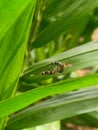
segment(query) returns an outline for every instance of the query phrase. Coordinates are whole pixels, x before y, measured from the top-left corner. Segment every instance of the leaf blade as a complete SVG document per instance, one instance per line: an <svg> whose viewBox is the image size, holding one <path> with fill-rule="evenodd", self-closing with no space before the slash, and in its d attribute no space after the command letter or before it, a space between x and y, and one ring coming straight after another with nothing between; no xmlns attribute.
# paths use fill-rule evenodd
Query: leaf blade
<svg viewBox="0 0 98 130"><path fill-rule="evenodd" d="M66 80L61 82L63 83L58 83L45 87L43 87L36 89L26 92L25 93L20 95L21 96L17 96L13 98L12 98L0 103L0 118L1 118L8 115L21 109L33 103L34 102L38 101L38 100L51 95L58 94L71 91L74 90L79 89L84 87L98 84L98 74L93 74L95 75L92 75L80 78L74 79L70 81L71 80L66 81ZM80 83L81 81L81 85ZM8 110L10 111L7 111Z"/></svg>
<svg viewBox="0 0 98 130"><path fill-rule="evenodd" d="M50 25L40 33L33 43L32 45L32 49L33 47L36 48L40 47L44 45L55 38L55 37L59 35L65 31L68 31L72 26L77 25L77 22L80 22L82 18L83 21L83 17L84 19L85 15L89 15L89 11L90 12L98 5L98 1L97 0L94 2L91 1L93 0L85 1L87 0L83 0L81 1L78 0L76 1L68 8L63 16L55 21L55 22Z"/></svg>

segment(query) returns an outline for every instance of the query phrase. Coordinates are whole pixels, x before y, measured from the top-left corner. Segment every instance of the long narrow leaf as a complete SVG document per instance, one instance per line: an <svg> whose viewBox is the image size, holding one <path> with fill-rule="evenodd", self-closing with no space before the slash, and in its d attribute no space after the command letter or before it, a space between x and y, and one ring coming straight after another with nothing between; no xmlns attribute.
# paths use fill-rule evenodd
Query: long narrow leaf
<svg viewBox="0 0 98 130"><path fill-rule="evenodd" d="M22 67L24 56L26 49L26 44L28 39L31 23L35 2L33 1L31 5L24 5L27 6L22 8L26 8L19 18L19 15L17 20L15 16L15 20L17 21L14 21L13 26L9 24L9 30L7 30L6 34L2 39L0 43L1 47L0 56L1 61L0 64L1 71L0 72L0 95L1 99L0 100L2 100L3 95L11 86L11 92L10 90L9 96L11 96L13 90L12 87L13 85L13 89L15 87L19 77L20 72ZM12 11L10 8L13 6L9 7L9 13L8 16L12 15L11 17L13 16L14 10L11 15L11 11ZM6 27L6 23L7 22L3 23ZM15 3L18 4L20 3ZM19 11L19 8L18 9Z"/></svg>
<svg viewBox="0 0 98 130"><path fill-rule="evenodd" d="M6 33L9 29L15 22L24 11L27 7L31 4L32 0L24 0L26 1L22 0L21 1L19 0L16 1L16 0L11 1L7 0L2 1L4 0L0 0L0 41L2 38ZM0 45L1 47L1 42Z"/></svg>
<svg viewBox="0 0 98 130"><path fill-rule="evenodd" d="M77 115L88 112L93 111L97 109L98 109L98 88L96 87L92 87L94 88L85 89L74 92L69 93L62 95L59 96L49 100L26 109L12 117L12 118L9 122L7 128L8 129L12 130L16 130L30 127L43 124L49 122L51 122L55 120L65 119L72 116Z"/></svg>
<svg viewBox="0 0 98 130"><path fill-rule="evenodd" d="M73 70L81 69L87 67L93 66L97 64L98 64L98 41L93 41L89 43L75 48L69 50L52 57L43 61L39 62L35 65L33 65L26 70L23 75L22 78L24 82L33 82L37 80L42 80L42 77L41 72L45 70L50 69L49 67L51 67L51 62L56 61L61 61L67 63L71 63L72 65L73 66L68 69L68 71L66 68L66 73L67 71L69 72ZM34 76L29 76L32 75Z"/></svg>
<svg viewBox="0 0 98 130"><path fill-rule="evenodd" d="M74 90L79 89L84 87L93 85L98 84L98 74L94 74L96 75L92 75L81 78L65 81L59 82L61 83L56 83L56 84L45 87L43 87L36 89L26 92L25 93L10 99L4 101L0 103L0 118L1 118L10 114L24 108L29 105L37 101L38 101L38 100L51 95L58 94L71 91Z"/></svg>
<svg viewBox="0 0 98 130"><path fill-rule="evenodd" d="M67 31L72 27L75 25L77 25L78 22L81 22L81 18L83 20L86 15L90 15L89 14L92 10L98 6L98 0L96 0L93 2L92 0L86 1L88 0L81 0L83 1L77 0L66 10L66 11L64 15L59 18L53 23L46 28L46 29L42 31L33 43L32 45L32 49L33 47L37 48L40 47L44 45L55 38L56 37L65 31Z"/></svg>

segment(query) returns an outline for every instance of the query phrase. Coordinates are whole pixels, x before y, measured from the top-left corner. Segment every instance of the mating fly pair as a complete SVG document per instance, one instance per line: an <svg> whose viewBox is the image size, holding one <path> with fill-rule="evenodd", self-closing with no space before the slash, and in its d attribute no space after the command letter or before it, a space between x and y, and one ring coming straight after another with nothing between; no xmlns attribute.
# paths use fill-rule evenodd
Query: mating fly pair
<svg viewBox="0 0 98 130"><path fill-rule="evenodd" d="M73 65L65 63L59 62L52 62L51 65L56 65L58 67L52 70L43 71L42 74L43 75L50 75L58 73L63 73L65 68L66 68Z"/></svg>

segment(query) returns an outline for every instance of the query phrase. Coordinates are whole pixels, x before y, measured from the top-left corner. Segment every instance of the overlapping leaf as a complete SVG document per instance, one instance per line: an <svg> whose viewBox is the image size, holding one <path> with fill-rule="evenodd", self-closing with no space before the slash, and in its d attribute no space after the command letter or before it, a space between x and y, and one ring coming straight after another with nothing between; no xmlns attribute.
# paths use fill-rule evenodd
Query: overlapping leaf
<svg viewBox="0 0 98 130"><path fill-rule="evenodd" d="M5 10L5 12L0 13L1 15L2 20L0 21L1 25L1 32L0 39L1 37L0 47L1 51L0 52L0 60L1 58L0 67L1 68L0 75L0 93L1 99L4 98L3 95L6 91L8 91L7 89L11 87L12 90L11 91L10 96L12 92L13 91L12 86L15 87L16 84L22 67L23 61L24 56L26 48L26 44L28 37L31 23L32 15L34 8L34 6L35 2L33 1L34 2L29 1L25 1L22 5L23 1L17 1L17 3L13 3L16 1L8 2L9 3ZM6 5L7 1L6 2L2 2L1 5L1 6L3 9L1 10L0 11L2 11L4 10L3 3L6 7L5 3ZM15 7L13 6L12 5L12 4L16 6ZM31 5L30 7L30 3L32 3ZM9 17L8 19L5 17ZM21 10L20 7L20 5L21 6ZM8 10L8 15L7 13ZM19 11L20 8L20 12ZM25 19L25 23L24 21ZM2 18L3 17L5 18ZM8 20L5 20L6 19Z"/></svg>
<svg viewBox="0 0 98 130"><path fill-rule="evenodd" d="M54 98L48 101L46 101L42 103L36 105L26 109L21 112L17 114L9 121L8 126L8 130L16 130L24 128L28 128L28 127L40 125L42 124L56 120L65 119L69 117L70 117L84 113L96 110L98 107L98 89L97 87L93 87L88 89L79 90L75 92L68 93Z"/></svg>
<svg viewBox="0 0 98 130"><path fill-rule="evenodd" d="M72 65L72 67L68 67L70 68L66 69L66 72L70 72L70 71L84 68L96 65L98 64L98 56L97 58L98 52L98 41L93 41L89 43L75 48L69 50L59 54L50 58L40 62L35 65L32 66L25 71L23 76L22 78L24 82L33 83L31 82L41 81L42 79L42 77L41 72L43 71L51 68L51 62L56 61L61 61L67 63L71 63Z"/></svg>
<svg viewBox="0 0 98 130"><path fill-rule="evenodd" d="M29 91L22 94L13 98L6 100L0 103L0 118L1 118L8 115L21 109L24 108L29 105L39 100L40 99L41 99L48 96L62 93L67 92L78 89L88 86L98 84L98 74L94 74L94 75L87 76L82 78L74 79L66 81L66 80L46 87L43 87Z"/></svg>
<svg viewBox="0 0 98 130"><path fill-rule="evenodd" d="M85 17L85 16L89 15L90 12L94 10L94 7L95 9L98 5L98 1L96 0L93 2L92 0L86 1L88 0L81 0L83 1L77 0L66 10L66 11L63 16L59 17L55 22L51 24L39 34L33 43L32 48L34 47L36 48L40 47L44 45L55 38L56 37L65 31L67 31L72 27L76 25L78 24L76 23L80 23L82 19L83 20Z"/></svg>
<svg viewBox="0 0 98 130"><path fill-rule="evenodd" d="M3 99L9 98L15 94L16 87L21 71L23 63L25 53L30 30L32 18L36 2L36 1L29 0L23 1L25 0L15 0L11 1L7 0L1 0L0 3L0 60L1 58L0 65L1 70L0 73L0 101L5 100ZM2 129L3 130L5 125L5 118L1 117L4 118L0 120L0 129Z"/></svg>

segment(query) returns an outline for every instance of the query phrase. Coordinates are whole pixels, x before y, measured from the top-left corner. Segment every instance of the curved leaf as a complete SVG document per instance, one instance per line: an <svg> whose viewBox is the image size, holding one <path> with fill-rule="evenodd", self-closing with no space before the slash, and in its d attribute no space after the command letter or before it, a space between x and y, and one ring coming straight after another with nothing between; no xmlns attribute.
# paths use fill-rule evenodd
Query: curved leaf
<svg viewBox="0 0 98 130"><path fill-rule="evenodd" d="M1 118L10 114L24 108L29 105L39 100L40 99L41 99L48 96L62 93L67 92L74 90L79 89L84 87L93 85L98 84L98 74L94 74L96 75L92 75L80 78L69 80L66 81L66 80L59 83L56 83L52 85L45 87L43 87L29 91L24 93L20 95L4 101L0 103L0 118Z"/></svg>
<svg viewBox="0 0 98 130"><path fill-rule="evenodd" d="M96 0L93 2L92 0L86 1L88 0L81 0L83 1L77 0L66 10L66 11L63 16L59 17L55 22L50 25L39 34L35 40L32 45L32 49L33 47L37 48L40 47L44 45L55 38L56 37L65 31L67 31L72 27L83 20L85 16L89 15L90 12L94 10L93 9L97 7L98 5L98 1Z"/></svg>
<svg viewBox="0 0 98 130"><path fill-rule="evenodd" d="M93 41L89 43L78 47L76 47L67 51L61 53L57 55L43 61L39 62L34 65L33 65L26 70L25 71L22 77L22 80L25 82L30 83L42 80L42 77L41 72L48 69L51 69L51 62L56 61L61 61L67 63L71 63L72 65L73 66L65 70L66 73L71 71L84 68L96 65L98 64L98 41Z"/></svg>
<svg viewBox="0 0 98 130"><path fill-rule="evenodd" d="M6 35L3 34L5 34L2 29L3 36L3 37L0 42L0 50L1 48L0 55L0 60L1 58L0 67L1 69L0 74L0 93L1 99L2 99L4 92L5 94L8 88L9 90L11 86L11 91L9 95L10 97L11 95L13 90L12 87L12 85L14 89L18 80L19 76L23 63L24 56L26 49L26 44L28 39L31 23L32 18L34 9L35 2L33 1L31 5L24 2L23 6L22 4L21 6L21 10L20 8L20 4L19 6L17 5L21 3L18 1L17 0L16 4L14 3L13 4L15 4L15 10L16 9L15 12L11 10L14 6L12 8L12 3L10 2L8 3L11 4L8 8L9 9L9 13L6 12L7 15L4 19L9 16L10 18L10 14L12 19L13 17L13 13L17 13L14 20L10 21L12 22L10 24L9 18L7 22L7 19L5 23L2 24L5 26L5 29L3 28L5 30L6 30ZM16 11L20 10L20 12L21 16L19 18L19 15ZM1 4L4 5L2 4L6 4L5 2ZM9 30L7 30L7 29L9 26ZM8 26L7 25L8 23L10 25ZM13 26L12 24L13 21ZM16 1L12 1L14 2ZM20 1L22 2L24 1ZM21 11L22 9L22 13ZM17 7L17 10L16 8ZM24 9L26 10L23 10ZM6 27L7 26L7 28Z"/></svg>
<svg viewBox="0 0 98 130"><path fill-rule="evenodd" d="M42 103L40 103L34 106L27 108L27 109L20 112L12 117L13 118L9 120L7 128L9 130L16 130L30 127L39 125L44 124L48 122L53 122L51 121L65 119L69 117L75 116L80 114L89 112L98 109L98 88L96 87L94 87L92 88L80 90L73 92L68 93L63 95L58 96L52 99L46 101Z"/></svg>

